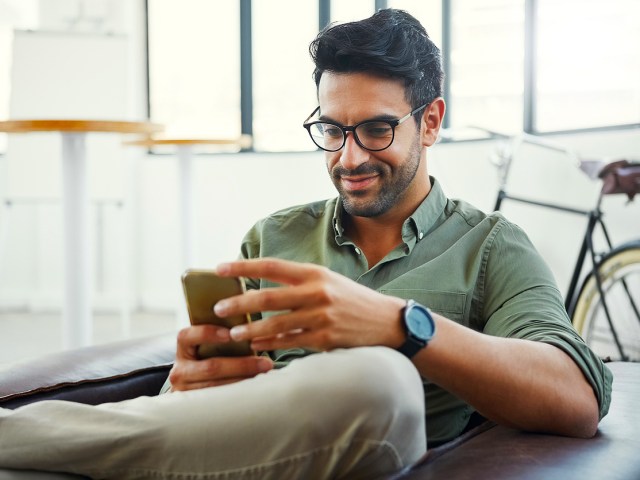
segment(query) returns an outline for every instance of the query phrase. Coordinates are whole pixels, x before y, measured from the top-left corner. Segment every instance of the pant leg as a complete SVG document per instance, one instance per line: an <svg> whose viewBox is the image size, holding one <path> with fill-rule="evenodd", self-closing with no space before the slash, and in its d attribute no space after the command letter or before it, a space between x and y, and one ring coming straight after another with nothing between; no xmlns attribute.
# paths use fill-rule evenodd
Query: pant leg
<svg viewBox="0 0 640 480"><path fill-rule="evenodd" d="M92 406L60 401L47 401L25 406L13 411L0 409L0 466L80 473L96 478L195 478L199 479L268 478L374 478L394 471L419 458L426 450L424 399L420 378L413 364L396 351L382 347L364 347L316 354L293 362L288 367L231 385Z"/></svg>

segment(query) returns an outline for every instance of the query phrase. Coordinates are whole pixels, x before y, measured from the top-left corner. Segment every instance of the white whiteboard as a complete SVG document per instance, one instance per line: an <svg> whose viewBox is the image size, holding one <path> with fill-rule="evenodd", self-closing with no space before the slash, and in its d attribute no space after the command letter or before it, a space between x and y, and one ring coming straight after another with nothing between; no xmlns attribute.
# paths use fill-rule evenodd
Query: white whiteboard
<svg viewBox="0 0 640 480"><path fill-rule="evenodd" d="M10 113L11 118L54 118L121 119L127 113L128 97L128 45L127 36L78 33L27 31L14 31L11 76Z"/></svg>
<svg viewBox="0 0 640 480"><path fill-rule="evenodd" d="M10 110L10 119L81 119L134 120L127 115L131 108L129 72L130 68L128 36L120 35L34 31L15 31L12 52ZM60 134L54 133L9 134L7 148L7 195L12 197L48 198L61 196L61 153ZM121 164L123 154L122 139L118 134L88 134L87 139L90 191L93 197L119 197L123 175Z"/></svg>

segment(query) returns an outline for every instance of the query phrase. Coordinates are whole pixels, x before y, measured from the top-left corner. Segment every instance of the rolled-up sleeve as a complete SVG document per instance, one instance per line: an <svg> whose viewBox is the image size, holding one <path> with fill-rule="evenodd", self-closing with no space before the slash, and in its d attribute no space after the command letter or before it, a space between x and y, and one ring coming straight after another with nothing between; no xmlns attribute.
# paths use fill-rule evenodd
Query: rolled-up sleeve
<svg viewBox="0 0 640 480"><path fill-rule="evenodd" d="M574 360L595 392L598 401L600 418L604 417L608 411L611 398L612 374L599 357L588 347L572 325L565 309L562 297L556 286L551 272L524 232L513 224L505 223L498 227L483 259L485 302L483 310L485 319L484 333L496 336L525 339L542 342L553 345L562 350Z"/></svg>

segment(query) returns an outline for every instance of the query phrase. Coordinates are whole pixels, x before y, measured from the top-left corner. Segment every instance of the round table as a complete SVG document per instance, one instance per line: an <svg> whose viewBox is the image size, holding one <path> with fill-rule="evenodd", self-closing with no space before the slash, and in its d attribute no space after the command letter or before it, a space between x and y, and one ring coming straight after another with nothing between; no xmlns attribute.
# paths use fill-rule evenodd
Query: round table
<svg viewBox="0 0 640 480"><path fill-rule="evenodd" d="M79 119L22 119L16 120L0 121L0 132L24 134L34 132L58 132L62 135L64 246L64 297L63 312L64 340L66 348L73 348L91 344L93 323L91 300L93 282L91 272L89 217L89 199L87 187L86 150L86 134L93 132L151 135L164 129L163 125L142 121L90 120Z"/></svg>

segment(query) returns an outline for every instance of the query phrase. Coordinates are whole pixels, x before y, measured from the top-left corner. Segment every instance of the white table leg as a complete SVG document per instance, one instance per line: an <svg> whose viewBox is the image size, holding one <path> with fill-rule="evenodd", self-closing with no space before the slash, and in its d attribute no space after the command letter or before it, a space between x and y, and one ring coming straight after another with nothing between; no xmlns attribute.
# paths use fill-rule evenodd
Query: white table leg
<svg viewBox="0 0 640 480"><path fill-rule="evenodd" d="M179 165L179 192L180 200L179 209L181 233L181 248L180 269L179 276L186 269L194 266L194 218L192 195L192 170L193 148L191 145L178 145L177 149ZM176 320L179 328L188 325L188 316L181 286L180 287L177 308L178 308Z"/></svg>
<svg viewBox="0 0 640 480"><path fill-rule="evenodd" d="M123 338L131 338L131 321L132 311L138 307L138 289L139 280L138 276L139 248L139 215L137 193L140 185L139 181L141 177L140 171L141 165L138 158L139 153L128 152L127 159L128 172L125 189L124 205L122 209L123 227L123 232L121 244L122 257L121 268L121 297L122 301L121 330Z"/></svg>
<svg viewBox="0 0 640 480"><path fill-rule="evenodd" d="M180 203L181 227L182 237L181 239L182 247L181 267L186 268L192 267L194 262L194 224L193 220L194 214L193 210L192 193L193 184L192 181L192 166L193 150L191 145L178 145L178 152L180 175L180 183L179 187L180 197Z"/></svg>
<svg viewBox="0 0 640 480"><path fill-rule="evenodd" d="M7 271L5 267L8 262L8 259L6 255L8 240L8 232L10 228L10 224L13 207L11 202L9 200L3 199L0 205L0 285L3 283L4 275Z"/></svg>
<svg viewBox="0 0 640 480"><path fill-rule="evenodd" d="M91 305L92 285L89 228L89 203L87 183L85 133L62 133L63 189L64 247L64 279L63 336L65 349L89 345L92 343L92 322Z"/></svg>

